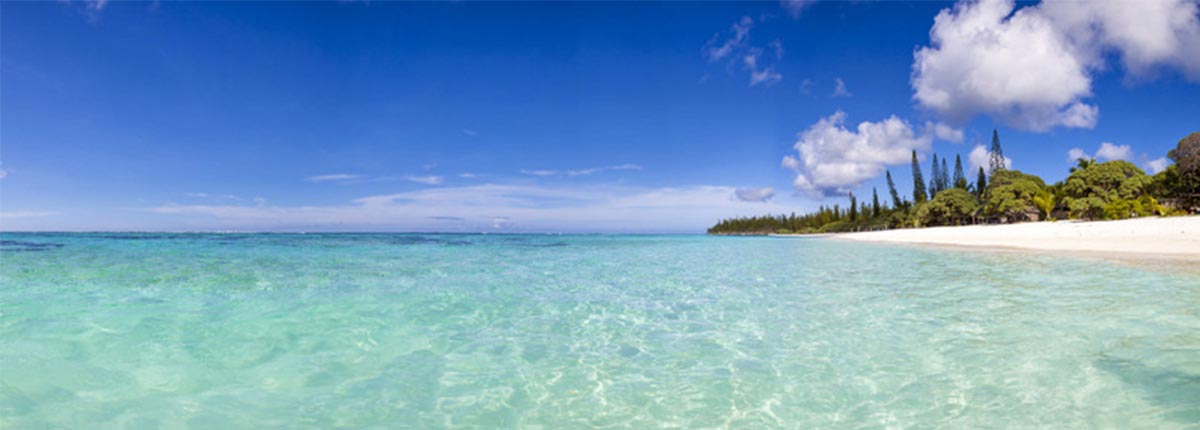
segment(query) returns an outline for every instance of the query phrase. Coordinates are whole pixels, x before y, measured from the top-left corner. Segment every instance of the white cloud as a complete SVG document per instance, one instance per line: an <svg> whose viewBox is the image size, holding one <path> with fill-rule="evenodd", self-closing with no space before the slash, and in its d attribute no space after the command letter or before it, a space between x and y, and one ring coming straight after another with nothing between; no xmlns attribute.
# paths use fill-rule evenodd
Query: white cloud
<svg viewBox="0 0 1200 430"><path fill-rule="evenodd" d="M853 94L847 90L846 86L844 82L841 78L835 78L835 88L830 97L851 97Z"/></svg>
<svg viewBox="0 0 1200 430"><path fill-rule="evenodd" d="M1096 153L1096 158L1104 160L1126 160L1130 158L1132 154L1131 146L1127 145L1117 145L1107 142L1103 142Z"/></svg>
<svg viewBox="0 0 1200 430"><path fill-rule="evenodd" d="M979 113L989 114L1014 127L1029 130L1042 130L1068 122L1073 125L1091 127L1096 115L1091 115L1092 124L1087 124L1085 113L1095 108L1082 105L1079 100L1090 95L1090 79L1081 63L1073 55L1067 40L1056 30L1051 22L1035 10L1026 7L1012 14L1014 4L1006 0L984 0L976 2L962 2L939 13L930 32L931 46L919 49L914 55L912 83L917 103L959 124Z"/></svg>
<svg viewBox="0 0 1200 430"><path fill-rule="evenodd" d="M958 128L955 128L944 123L938 122L926 122L925 127L927 133L931 133L939 140L956 143L961 143L964 137L963 130Z"/></svg>
<svg viewBox="0 0 1200 430"><path fill-rule="evenodd" d="M734 197L738 200L746 202L756 202L761 203L766 202L776 195L773 187L764 187L762 188L739 188L734 191Z"/></svg>
<svg viewBox="0 0 1200 430"><path fill-rule="evenodd" d="M976 145L968 155L969 172L977 172L981 166L988 174L992 173L990 166L990 155L988 149L982 145ZM1012 165L1012 160L1008 156L1003 157L1005 169L1011 169Z"/></svg>
<svg viewBox="0 0 1200 430"><path fill-rule="evenodd" d="M722 41L719 33L713 36L704 48L705 55L710 62L717 62L730 56L736 51L745 49L748 43L749 35L750 31L753 27L753 19L747 16L744 16L731 26L729 39Z"/></svg>
<svg viewBox="0 0 1200 430"><path fill-rule="evenodd" d="M630 170L642 170L642 166L636 164L626 163L624 164L597 167L560 171L561 170L539 169L524 169L520 170L521 174L544 177L562 175L572 177L590 175L609 171Z"/></svg>
<svg viewBox="0 0 1200 430"><path fill-rule="evenodd" d="M2 168L0 168L0 179L5 179L8 175L8 171Z"/></svg>
<svg viewBox="0 0 1200 430"><path fill-rule="evenodd" d="M305 181L314 182L343 181L354 180L363 178L363 175L353 174L335 173L337 174L326 174L311 176L305 179L307 180Z"/></svg>
<svg viewBox="0 0 1200 430"><path fill-rule="evenodd" d="M516 231L702 231L721 218L770 212L781 213L795 208L770 202L752 204L729 198L737 192L734 187L714 186L698 186L659 188L596 186L551 187L485 184L476 186L430 188L385 195L369 196L353 200L350 204L326 206L175 205L166 205L148 208L150 212L170 217L173 224L198 229L282 230L358 230L365 229L423 231L445 229L446 224L431 217L462 218L461 228L468 231L486 231L497 229Z"/></svg>
<svg viewBox="0 0 1200 430"><path fill-rule="evenodd" d="M431 175L424 176L406 176L405 179L409 181L429 185L437 185L443 183L443 177L439 176Z"/></svg>
<svg viewBox="0 0 1200 430"><path fill-rule="evenodd" d="M552 170L533 170L521 169L520 172L522 174L534 176L543 176L541 177L550 176L558 175L558 171Z"/></svg>
<svg viewBox="0 0 1200 430"><path fill-rule="evenodd" d="M1097 121L1100 108L1084 101L1091 96L1093 75L1105 69L1105 53L1114 51L1119 54L1128 72L1135 76L1145 76L1162 67L1181 69L1192 80L1200 80L1200 23L1193 0L1103 1L1051 1L1017 9L1011 0L960 1L953 9L944 9L938 15L930 32L931 46L920 48L914 55L912 83L916 103L959 124L978 114L986 114L1016 128L1042 132L1054 127L1093 128Z"/></svg>
<svg viewBox="0 0 1200 430"><path fill-rule="evenodd" d="M749 86L753 87L759 85L770 86L782 80L782 74L776 71L774 65L764 64L763 48L753 46L750 42L750 32L754 25L754 20L748 16L744 16L732 25L725 39L720 33L713 36L705 45L703 49L704 56L712 63L722 62L731 67L739 65L749 74ZM776 39L767 45L774 51L777 62L781 57L783 52L783 47L780 41Z"/></svg>
<svg viewBox="0 0 1200 430"><path fill-rule="evenodd" d="M798 156L785 156L781 165L798 173L792 185L799 189L817 195L830 195L843 193L865 181L880 176L888 165L899 165L909 162L913 150L923 151L930 148L933 138L927 133L918 135L908 123L894 116L879 122L862 122L852 131L843 126L847 114L839 111L829 117L823 118L806 130L800 133L794 146Z"/></svg>
<svg viewBox="0 0 1200 430"><path fill-rule="evenodd" d="M1071 148L1068 152L1068 163L1075 163L1079 158L1088 159L1093 158L1106 161L1113 160L1129 160L1132 156L1132 148L1128 145L1118 145L1108 142L1103 142L1094 155L1090 155L1081 148Z"/></svg>
<svg viewBox="0 0 1200 430"><path fill-rule="evenodd" d="M58 215L60 212L42 211L0 211L0 219L12 219L37 218Z"/></svg>
<svg viewBox="0 0 1200 430"><path fill-rule="evenodd" d="M466 179L475 179L479 177L479 175L471 172L463 172L458 175L458 177Z"/></svg>
<svg viewBox="0 0 1200 430"><path fill-rule="evenodd" d="M568 170L566 173L567 176L577 176L588 175L607 171L622 170L643 170L640 165L626 163L626 164L599 167L577 170Z"/></svg>
<svg viewBox="0 0 1200 430"><path fill-rule="evenodd" d="M1068 156L1067 161L1072 164L1076 163L1080 159L1089 159L1093 157L1088 154L1082 149L1077 147L1069 149L1067 154Z"/></svg>
<svg viewBox="0 0 1200 430"><path fill-rule="evenodd" d="M95 11L100 11L108 4L108 0L85 0L88 9Z"/></svg>
<svg viewBox="0 0 1200 430"><path fill-rule="evenodd" d="M1150 174L1156 174L1161 172L1167 168L1170 164L1170 160L1164 157L1152 160L1146 163L1145 166Z"/></svg>
<svg viewBox="0 0 1200 430"><path fill-rule="evenodd" d="M479 135L476 131L469 129L465 129L465 128L461 130L462 134L463 134L469 137L475 137Z"/></svg>
<svg viewBox="0 0 1200 430"><path fill-rule="evenodd" d="M804 10L816 2L816 0L781 0L780 3L781 7L794 19L799 18Z"/></svg>
<svg viewBox="0 0 1200 430"><path fill-rule="evenodd" d="M800 86L800 90L801 94L807 95L811 95L811 88L813 84L811 80L806 78L801 82Z"/></svg>

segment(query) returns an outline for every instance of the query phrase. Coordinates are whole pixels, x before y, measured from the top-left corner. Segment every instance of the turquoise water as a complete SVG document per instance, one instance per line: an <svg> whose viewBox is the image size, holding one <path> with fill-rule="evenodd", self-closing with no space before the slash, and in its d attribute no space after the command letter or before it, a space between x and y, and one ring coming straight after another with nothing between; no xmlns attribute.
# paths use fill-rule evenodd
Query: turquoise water
<svg viewBox="0 0 1200 430"><path fill-rule="evenodd" d="M676 428L788 429L1065 428L1179 429L1200 427L1200 274L1171 263L1134 264L1033 255L908 248L808 239L676 236L3 234L0 246L0 429L463 428L489 429Z"/></svg>

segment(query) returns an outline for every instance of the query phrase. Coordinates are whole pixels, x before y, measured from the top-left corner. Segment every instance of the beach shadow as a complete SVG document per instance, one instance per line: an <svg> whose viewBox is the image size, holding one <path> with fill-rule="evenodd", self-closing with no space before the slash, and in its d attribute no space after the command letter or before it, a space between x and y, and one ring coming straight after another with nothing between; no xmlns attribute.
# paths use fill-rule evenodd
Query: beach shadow
<svg viewBox="0 0 1200 430"><path fill-rule="evenodd" d="M1164 417L1189 424L1200 423L1200 375L1183 372L1177 370L1154 368L1136 361L1105 356L1095 361L1095 366L1117 376L1124 383L1138 390L1146 400L1165 410Z"/></svg>

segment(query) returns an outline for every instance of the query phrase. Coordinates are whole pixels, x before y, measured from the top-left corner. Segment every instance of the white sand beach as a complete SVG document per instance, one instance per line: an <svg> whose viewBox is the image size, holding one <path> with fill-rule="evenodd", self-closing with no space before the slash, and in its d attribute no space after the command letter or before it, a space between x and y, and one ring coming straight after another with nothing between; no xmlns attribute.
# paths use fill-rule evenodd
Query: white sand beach
<svg viewBox="0 0 1200 430"><path fill-rule="evenodd" d="M860 241L995 248L1012 248L1052 251L1122 253L1178 257L1200 260L1200 215L1186 217L1148 218L1114 221L1081 222L1071 221L1041 222L1001 225L987 225L952 227L939 227L839 234L833 236L838 239Z"/></svg>

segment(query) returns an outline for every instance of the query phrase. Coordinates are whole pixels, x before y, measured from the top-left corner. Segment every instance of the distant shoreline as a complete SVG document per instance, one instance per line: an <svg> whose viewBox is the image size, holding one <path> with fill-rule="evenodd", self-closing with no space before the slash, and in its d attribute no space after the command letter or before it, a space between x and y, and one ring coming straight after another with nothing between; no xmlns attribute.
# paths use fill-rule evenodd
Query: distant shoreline
<svg viewBox="0 0 1200 430"><path fill-rule="evenodd" d="M1082 222L1074 221L1038 222L998 225L978 225L954 227L937 227L834 234L829 236L838 240L979 248L1012 249L1080 253L1104 253L1181 258L1200 261L1200 215L1187 217L1141 218L1127 220Z"/></svg>

